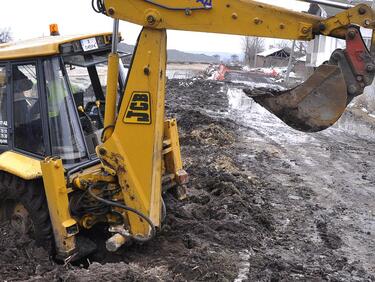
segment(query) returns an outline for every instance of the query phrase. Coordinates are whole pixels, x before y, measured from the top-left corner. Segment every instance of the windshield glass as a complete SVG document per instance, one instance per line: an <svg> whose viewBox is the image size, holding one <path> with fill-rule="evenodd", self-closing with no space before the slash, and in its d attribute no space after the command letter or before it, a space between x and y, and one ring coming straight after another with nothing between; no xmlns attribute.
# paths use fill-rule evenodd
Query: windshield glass
<svg viewBox="0 0 375 282"><path fill-rule="evenodd" d="M46 82L46 88L49 122L49 127L53 156L59 156L63 159L65 163L73 163L80 162L83 158L87 157L85 145L82 137L79 123L77 119L77 113L72 98L69 94L67 81L61 68L59 58L53 58L51 59L45 60L43 64Z"/></svg>
<svg viewBox="0 0 375 282"><path fill-rule="evenodd" d="M105 97L107 78L107 63L108 51L92 54L65 56L64 61L70 84L82 127L85 137L87 146L90 154L95 154L95 147L101 143L101 135L103 130L104 124ZM117 102L118 103L124 88L125 81L127 73L120 59L120 62Z"/></svg>

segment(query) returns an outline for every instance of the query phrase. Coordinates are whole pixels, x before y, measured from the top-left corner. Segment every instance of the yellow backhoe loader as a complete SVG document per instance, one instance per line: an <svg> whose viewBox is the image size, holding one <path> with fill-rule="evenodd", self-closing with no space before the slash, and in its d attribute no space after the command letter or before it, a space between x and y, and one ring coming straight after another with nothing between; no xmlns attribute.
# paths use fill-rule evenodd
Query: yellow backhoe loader
<svg viewBox="0 0 375 282"><path fill-rule="evenodd" d="M0 46L0 189L1 217L8 218L15 227L26 232L31 231L38 242L51 249L58 259L69 261L86 255L95 250L95 245L85 237L96 224L105 225L111 234L107 239L106 246L109 251L116 251L128 241L146 242L155 236L166 214L162 196L167 189L174 189L178 197L184 197L184 190L188 177L182 166L176 120L165 118L166 46L166 30L171 29L310 41L320 34L346 40L346 50L336 50L328 62L316 69L315 73L302 85L284 92L257 96L253 98L293 128L307 132L319 131L329 127L337 121L353 98L363 93L364 88L372 83L375 71L375 35L368 50L362 39L359 27L375 29L375 12L365 4L353 6L323 1L343 8L342 12L330 18L322 18L248 0L92 0L94 10L114 19L114 32L74 37L59 36L56 26L51 27L54 36ZM129 55L116 51L120 37L118 27L120 19L143 26L140 34L128 73L121 62L122 57ZM81 89L79 81L82 76L88 77L87 89ZM102 79L103 71L107 78L106 83Z"/></svg>

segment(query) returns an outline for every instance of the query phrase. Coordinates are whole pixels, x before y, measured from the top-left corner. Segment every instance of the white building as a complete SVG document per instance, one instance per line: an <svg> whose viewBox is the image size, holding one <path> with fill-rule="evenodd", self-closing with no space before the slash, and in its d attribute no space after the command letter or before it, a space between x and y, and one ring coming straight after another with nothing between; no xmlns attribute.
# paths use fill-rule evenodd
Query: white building
<svg viewBox="0 0 375 282"><path fill-rule="evenodd" d="M316 67L320 65L329 59L332 53L337 49L345 49L346 45L345 41L338 39L330 37L322 36L317 36L316 39L310 42L307 47L306 65L312 67ZM312 14L327 18L328 17L333 16L344 10L340 9L318 4L311 4L308 12ZM364 40L369 47L369 43L370 45L372 35L371 30L367 29L361 28L361 32ZM335 2L340 2L350 4L367 3L371 5L373 1L355 1L339 0L335 0Z"/></svg>

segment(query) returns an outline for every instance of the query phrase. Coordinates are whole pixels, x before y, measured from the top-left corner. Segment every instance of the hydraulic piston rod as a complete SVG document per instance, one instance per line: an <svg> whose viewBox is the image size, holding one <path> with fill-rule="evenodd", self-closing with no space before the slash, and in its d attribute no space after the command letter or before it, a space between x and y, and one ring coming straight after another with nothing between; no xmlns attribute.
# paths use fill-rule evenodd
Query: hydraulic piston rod
<svg viewBox="0 0 375 282"><path fill-rule="evenodd" d="M107 83L106 100L105 107L104 124L103 141L107 140L111 136L113 132L114 125L116 120L116 109L117 87L117 83L119 72L119 56L117 51L118 41L119 19L114 19L113 27L113 31L112 46L111 52L108 58L108 68Z"/></svg>

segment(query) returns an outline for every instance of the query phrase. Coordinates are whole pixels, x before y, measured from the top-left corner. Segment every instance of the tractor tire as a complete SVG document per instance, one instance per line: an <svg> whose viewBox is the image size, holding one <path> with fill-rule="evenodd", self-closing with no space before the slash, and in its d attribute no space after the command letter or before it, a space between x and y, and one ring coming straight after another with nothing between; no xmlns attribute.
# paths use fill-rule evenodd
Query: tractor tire
<svg viewBox="0 0 375 282"><path fill-rule="evenodd" d="M20 230L16 230L18 233L27 233L19 235L26 235L26 234L35 240L37 246L44 247L51 255L53 251L54 240L52 227L49 215L49 212L42 179L38 179L29 181L24 180L14 175L1 171L0 172L0 202L3 212L3 218L10 221L12 226L23 227L21 232Z"/></svg>

